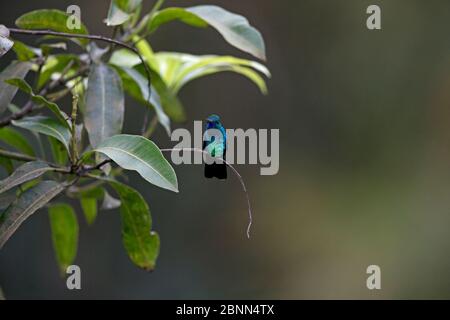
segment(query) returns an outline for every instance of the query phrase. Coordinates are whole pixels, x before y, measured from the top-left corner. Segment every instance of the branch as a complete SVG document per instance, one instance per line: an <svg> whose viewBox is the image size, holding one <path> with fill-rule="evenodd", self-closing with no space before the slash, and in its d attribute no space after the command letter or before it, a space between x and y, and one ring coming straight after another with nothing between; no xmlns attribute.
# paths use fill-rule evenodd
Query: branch
<svg viewBox="0 0 450 320"><path fill-rule="evenodd" d="M18 120L24 117L34 111L34 104L30 99L20 111L10 115L1 120L0 121L0 128L7 126L14 120ZM65 79L61 77L53 81L39 92L39 95L43 96L47 94L51 90L55 88L59 85L63 85L68 82L74 79L83 75L88 69L88 67L81 68L77 73Z"/></svg>
<svg viewBox="0 0 450 320"><path fill-rule="evenodd" d="M49 30L29 30L13 28L8 28L11 34L38 35L51 35L61 37L72 38L87 39L101 41L111 43L125 48L132 51L139 57L141 61L144 66L148 82L149 90L149 94L148 99L150 98L151 90L151 76L149 68L146 63L144 59L137 49L133 46L121 41L114 39L98 35L92 35L78 34L58 32L53 31Z"/></svg>
<svg viewBox="0 0 450 320"><path fill-rule="evenodd" d="M250 200L248 192L244 181L242 177L236 169L229 163L224 159L223 158L221 159L229 168L233 169L232 170L238 178L241 184L247 200L248 211L249 221L247 229L247 237L250 238L250 231L252 224L252 212ZM205 151L200 149L194 148L173 148L171 149L161 149L162 152L185 152L183 151L192 152L197 152L211 156Z"/></svg>

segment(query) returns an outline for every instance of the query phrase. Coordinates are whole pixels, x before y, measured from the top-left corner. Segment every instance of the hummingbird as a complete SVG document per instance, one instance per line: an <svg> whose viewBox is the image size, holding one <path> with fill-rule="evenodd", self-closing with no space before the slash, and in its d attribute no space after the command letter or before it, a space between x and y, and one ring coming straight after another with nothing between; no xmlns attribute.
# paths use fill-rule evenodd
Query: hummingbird
<svg viewBox="0 0 450 320"><path fill-rule="evenodd" d="M220 116L213 114L206 119L205 130L203 141L203 150L208 153L212 157L218 158L226 160L226 150L227 142L226 131L220 120ZM219 179L227 179L227 167L226 163L222 161L221 163L205 164L204 174L206 178L211 178L215 177ZM215 129L221 133L220 137L214 134L208 134L208 130Z"/></svg>

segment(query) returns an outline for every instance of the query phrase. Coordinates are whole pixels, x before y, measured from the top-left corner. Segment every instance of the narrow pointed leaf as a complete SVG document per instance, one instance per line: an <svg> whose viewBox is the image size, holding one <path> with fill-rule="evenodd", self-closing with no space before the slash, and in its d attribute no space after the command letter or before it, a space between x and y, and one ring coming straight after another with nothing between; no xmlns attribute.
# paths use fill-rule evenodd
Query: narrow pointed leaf
<svg viewBox="0 0 450 320"><path fill-rule="evenodd" d="M92 225L95 221L97 214L97 199L93 198L84 197L80 199L80 203L84 213L84 215L88 224L88 225Z"/></svg>
<svg viewBox="0 0 450 320"><path fill-rule="evenodd" d="M48 117L38 116L28 117L24 119L12 121L13 125L35 132L54 137L61 142L65 146L67 150L71 150L69 148L71 133L68 128L56 120Z"/></svg>
<svg viewBox="0 0 450 320"><path fill-rule="evenodd" d="M73 64L72 68L75 68L79 67L79 57L74 54L56 54L48 57L39 75L38 82L38 89L40 89L51 79L52 75L54 76L59 74L65 69L66 69L69 63ZM69 73L75 70L71 69Z"/></svg>
<svg viewBox="0 0 450 320"><path fill-rule="evenodd" d="M130 19L130 15L120 9L121 8L117 5L115 0L112 0L110 4L109 13L108 11L108 16L105 20L106 25L109 26L117 26L121 25Z"/></svg>
<svg viewBox="0 0 450 320"><path fill-rule="evenodd" d="M31 68L32 64L28 62L20 62L14 61L0 73L0 114L5 111L17 92L18 88L9 84L5 83L5 80L13 78L19 78L23 79L27 74Z"/></svg>
<svg viewBox="0 0 450 320"><path fill-rule="evenodd" d="M122 238L124 246L132 262L139 267L149 271L153 270L158 256L160 243L158 234L152 231L152 222L149 208L143 197L135 190L121 183L110 181L111 185L119 195L121 202L120 210L122 223Z"/></svg>
<svg viewBox="0 0 450 320"><path fill-rule="evenodd" d="M28 61L35 57L36 55L35 49L33 49L22 42L15 40L14 41L14 45L12 49L13 49L16 54L19 61Z"/></svg>
<svg viewBox="0 0 450 320"><path fill-rule="evenodd" d="M178 20L194 27L205 27L209 25L218 31L225 39L229 43L239 49L253 55L262 60L266 59L265 46L263 38L258 30L251 26L246 18L240 15L228 11L220 7L212 5L202 5L188 8L167 8L157 12L150 21L148 28L149 32L154 32L160 25L176 20Z"/></svg>
<svg viewBox="0 0 450 320"><path fill-rule="evenodd" d="M68 117L65 113L61 111L57 104L49 101L44 97L39 95L35 95L32 89L29 84L22 79L18 78L15 78L4 81L9 84L17 87L24 92L31 96L33 102L38 105L43 105L53 112L53 113L63 125L70 129L70 126L68 122Z"/></svg>
<svg viewBox="0 0 450 320"><path fill-rule="evenodd" d="M168 116L164 111L162 106L161 99L157 91L152 87L151 96L149 90L148 81L141 73L136 70L132 68L126 67L115 67L118 73L122 80L123 85L126 92L135 99L142 103L147 105L153 107L157 115L158 119L160 123L165 129L169 136L171 132L170 124L170 120ZM148 98L150 94L150 100Z"/></svg>
<svg viewBox="0 0 450 320"><path fill-rule="evenodd" d="M173 121L180 122L184 121L186 118L185 111L182 105L178 99L175 92L171 91L160 75L159 67L154 53L149 43L144 39L141 39L136 43L136 47L145 60L150 69L152 85L159 94L164 111ZM140 64L135 67L141 74L145 74L145 70L144 65ZM137 41L137 38L132 38Z"/></svg>
<svg viewBox="0 0 450 320"><path fill-rule="evenodd" d="M118 66L131 68L140 64L141 64L141 61L139 57L133 52L127 49L118 49L120 50L115 50L110 59L109 63Z"/></svg>
<svg viewBox="0 0 450 320"><path fill-rule="evenodd" d="M60 10L52 9L44 9L42 10L36 10L25 14L20 17L16 20L16 25L23 29L28 29L37 30L35 29L49 30L66 33L84 34L88 34L87 28L80 21L80 28L69 28L68 23L69 19L74 19L66 13ZM88 43L88 39L78 39L78 42L84 45Z"/></svg>
<svg viewBox="0 0 450 320"><path fill-rule="evenodd" d="M185 110L176 96L167 86L164 81L158 73L158 69L152 69L155 65L157 68L157 63L155 59L153 67L149 62L152 86L152 95L156 92L160 99L163 112L171 119L177 122L181 122L185 120ZM133 70L137 70L142 78L146 79L145 74L145 70L139 58L131 51L125 49L121 49L114 52L109 62L112 65L129 69L135 67ZM123 82L125 90L134 98L140 100L139 95L139 87L123 80L124 72L119 72ZM150 48L141 43L147 40L141 40L137 46L141 53L148 62L155 58ZM126 74L125 77L130 78ZM133 88L130 89L131 85Z"/></svg>
<svg viewBox="0 0 450 320"><path fill-rule="evenodd" d="M176 93L185 85L191 81L201 77L220 72L232 72L240 74L246 77L256 84L264 95L267 93L267 87L265 81L256 71L260 72L269 78L271 77L270 71L263 65L255 61L237 58L230 56L218 56L212 55L198 56L182 53L163 52L155 54L155 58L162 76L167 85Z"/></svg>
<svg viewBox="0 0 450 320"><path fill-rule="evenodd" d="M1 166L5 169L8 174L11 174L14 170L14 168L12 160L8 158L1 156L0 157L0 166ZM1 206L0 209L1 211ZM0 201L1 203L1 199Z"/></svg>
<svg viewBox="0 0 450 320"><path fill-rule="evenodd" d="M220 7L212 5L203 5L187 8L185 10L196 15L218 31L224 38L228 42L232 45L241 50L249 53L262 60L266 60L265 46L263 38L259 31L250 25L247 19L240 15L232 13Z"/></svg>
<svg viewBox="0 0 450 320"><path fill-rule="evenodd" d="M88 87L86 94L85 126L89 136L90 143L94 148L107 138L120 133L122 129L124 114L124 95L121 81L115 70L104 64L98 64L93 67L89 76Z"/></svg>
<svg viewBox="0 0 450 320"><path fill-rule="evenodd" d="M34 161L23 164L19 167L8 177L0 181L0 194L10 189L23 183L34 179L39 177L45 173L55 169L51 167L46 163L41 161Z"/></svg>
<svg viewBox="0 0 450 320"><path fill-rule="evenodd" d="M148 27L149 32L153 32L163 24L176 20L182 21L182 22L195 27L207 27L208 23L202 19L197 15L186 10L182 8L172 7L174 8L166 8L157 12L152 18Z"/></svg>
<svg viewBox="0 0 450 320"><path fill-rule="evenodd" d="M4 128L0 128L0 141L1 141L16 149L21 152L31 156L35 156L35 152L34 152L33 148L28 141L21 133L14 129L9 127L2 127Z"/></svg>
<svg viewBox="0 0 450 320"><path fill-rule="evenodd" d="M19 198L11 204L5 212L0 216L0 250L6 242L24 221L35 212L44 206L52 199L65 189L66 185L53 181L43 181L21 194Z"/></svg>
<svg viewBox="0 0 450 320"><path fill-rule="evenodd" d="M60 165L64 165L67 163L68 159L68 151L65 147L60 141L56 139L51 136L48 136L48 139L52 154L53 159L55 163Z"/></svg>
<svg viewBox="0 0 450 320"><path fill-rule="evenodd" d="M114 0L116 4L119 8L125 12L130 13L139 8L142 4L142 0Z"/></svg>
<svg viewBox="0 0 450 320"><path fill-rule="evenodd" d="M125 169L137 171L145 180L159 187L173 191L178 193L178 184L176 175L174 170L167 160L165 159L160 150L153 142L141 136L127 135L123 134L111 137L101 143L94 151L102 153L110 158L120 166Z"/></svg>
<svg viewBox="0 0 450 320"><path fill-rule="evenodd" d="M73 208L67 204L56 204L49 207L48 211L49 215L53 245L56 257L61 273L64 274L68 266L73 264L77 253L79 228L77 219Z"/></svg>

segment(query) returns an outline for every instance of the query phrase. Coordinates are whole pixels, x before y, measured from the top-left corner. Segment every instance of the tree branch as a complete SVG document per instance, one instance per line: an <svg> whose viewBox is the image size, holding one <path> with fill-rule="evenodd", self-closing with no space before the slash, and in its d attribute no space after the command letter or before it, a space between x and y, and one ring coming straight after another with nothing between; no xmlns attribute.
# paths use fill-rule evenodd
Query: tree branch
<svg viewBox="0 0 450 320"><path fill-rule="evenodd" d="M148 99L150 98L151 90L151 77L150 70L144 59L137 49L133 46L121 41L114 39L98 35L94 35L78 34L58 32L53 31L49 30L29 30L13 28L8 28L11 34L38 35L51 35L61 37L72 38L87 39L101 41L111 43L125 48L132 51L139 57L141 61L144 66L148 82L149 90L149 95Z"/></svg>
<svg viewBox="0 0 450 320"><path fill-rule="evenodd" d="M14 120L18 120L24 117L34 111L34 104L30 99L20 111L10 115L1 120L0 121L0 128L7 126ZM81 68L77 73L71 76L66 79L63 79L63 76L49 83L49 85L42 89L39 93L39 95L44 96L50 91L55 88L59 85L63 85L68 82L81 76L88 70L88 67Z"/></svg>

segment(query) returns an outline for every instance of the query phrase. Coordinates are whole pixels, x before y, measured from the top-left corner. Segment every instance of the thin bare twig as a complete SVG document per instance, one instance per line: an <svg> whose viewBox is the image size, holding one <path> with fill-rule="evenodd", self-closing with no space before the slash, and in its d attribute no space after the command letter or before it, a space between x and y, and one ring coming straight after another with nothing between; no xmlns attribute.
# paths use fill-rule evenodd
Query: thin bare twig
<svg viewBox="0 0 450 320"><path fill-rule="evenodd" d="M250 199L245 183L242 177L238 171L229 163L224 159L220 159L229 167L230 167L235 174L238 178L241 184L247 200L248 212L249 221L247 229L247 237L250 238L250 231L252 224L253 219L252 218L252 211ZM206 151L200 149L194 148L172 148L168 149L161 149L162 152L197 152L210 156Z"/></svg>

